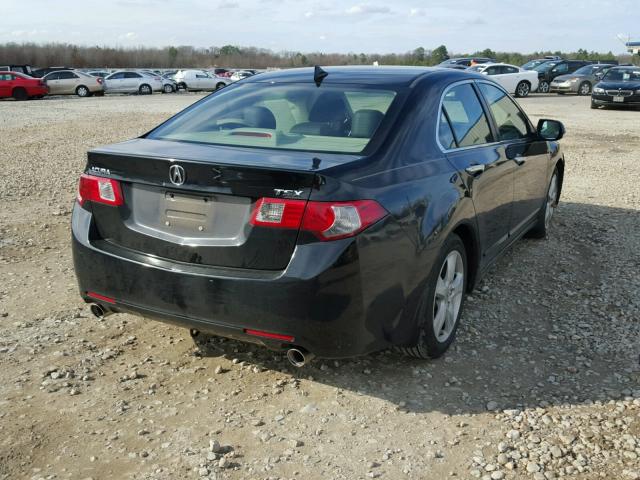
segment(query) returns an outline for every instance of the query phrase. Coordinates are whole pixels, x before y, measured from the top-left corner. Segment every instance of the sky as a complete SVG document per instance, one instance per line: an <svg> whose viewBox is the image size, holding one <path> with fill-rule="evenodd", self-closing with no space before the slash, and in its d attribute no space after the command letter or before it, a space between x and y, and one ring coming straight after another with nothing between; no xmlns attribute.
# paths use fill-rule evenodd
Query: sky
<svg viewBox="0 0 640 480"><path fill-rule="evenodd" d="M640 41L640 0L451 0L383 0L86 0L0 0L0 42L61 42L85 45L144 46L192 45L198 47L221 46L227 44L306 52L403 53L421 46L430 50L444 43L452 53L472 52L490 48L495 51L516 51L524 53L545 50L575 51L580 48L605 52L623 53L625 48L616 35L624 34Z"/></svg>

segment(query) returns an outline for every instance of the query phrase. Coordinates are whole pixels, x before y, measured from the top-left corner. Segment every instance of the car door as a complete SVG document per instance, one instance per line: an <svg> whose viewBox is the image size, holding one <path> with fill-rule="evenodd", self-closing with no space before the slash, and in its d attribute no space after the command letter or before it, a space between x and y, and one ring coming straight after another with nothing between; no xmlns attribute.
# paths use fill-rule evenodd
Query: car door
<svg viewBox="0 0 640 480"><path fill-rule="evenodd" d="M107 91L111 93L116 92L122 92L123 90L124 76L124 72L118 72L111 75L104 80L106 85Z"/></svg>
<svg viewBox="0 0 640 480"><path fill-rule="evenodd" d="M494 133L473 81L465 81L451 86L443 94L439 125L439 141L449 160L461 174L467 187L475 208L480 240L482 260L483 264L495 257L504 246L508 236L514 192L513 175L515 168L514 162L507 160L503 146L495 141Z"/></svg>
<svg viewBox="0 0 640 480"><path fill-rule="evenodd" d="M77 86L79 77L72 72L68 71L63 71L58 74L60 93L63 94L74 94Z"/></svg>
<svg viewBox="0 0 640 480"><path fill-rule="evenodd" d="M569 73L569 66L568 62L562 62L553 67L549 73L549 82L550 82L555 78L558 76L563 75Z"/></svg>
<svg viewBox="0 0 640 480"><path fill-rule="evenodd" d="M56 95L61 94L63 89L59 78L60 76L60 72L51 72L43 77L43 79L46 83L49 88L49 95Z"/></svg>
<svg viewBox="0 0 640 480"><path fill-rule="evenodd" d="M514 166L514 198L509 235L516 235L531 221L542 206L546 191L550 155L547 142L539 138L528 118L515 102L506 92L495 85L485 82L478 82L478 86L488 108L499 142L504 146L506 157Z"/></svg>
<svg viewBox="0 0 640 480"><path fill-rule="evenodd" d="M137 92L141 82L142 75L135 72L125 72L124 77L124 82L123 87L124 91L129 92Z"/></svg>

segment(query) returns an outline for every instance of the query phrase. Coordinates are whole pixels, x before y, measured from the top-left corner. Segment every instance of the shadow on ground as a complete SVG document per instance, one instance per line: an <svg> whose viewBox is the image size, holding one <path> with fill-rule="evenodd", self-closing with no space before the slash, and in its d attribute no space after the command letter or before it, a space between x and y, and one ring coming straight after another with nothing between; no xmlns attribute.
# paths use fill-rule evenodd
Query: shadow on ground
<svg viewBox="0 0 640 480"><path fill-rule="evenodd" d="M337 361L317 359L300 370L290 366L282 354L271 352L261 347L213 337L200 338L196 355L236 358L266 369L277 370L349 391L382 399L410 412L438 411L453 414L481 412L490 407L500 409L567 404L582 404L640 395L640 369L638 364L640 329L640 282L636 273L640 266L640 255L636 247L640 242L640 217L638 211L564 202L558 212L552 234L544 241L524 240L519 242L494 266L468 301L456 342L443 358L430 361L409 359L393 351L385 351L354 359Z"/></svg>

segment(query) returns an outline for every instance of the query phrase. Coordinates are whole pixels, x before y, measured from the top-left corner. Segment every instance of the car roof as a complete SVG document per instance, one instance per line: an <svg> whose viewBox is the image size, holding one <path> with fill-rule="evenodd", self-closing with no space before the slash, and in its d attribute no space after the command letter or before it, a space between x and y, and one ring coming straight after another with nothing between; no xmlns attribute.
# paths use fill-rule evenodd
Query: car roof
<svg viewBox="0 0 640 480"><path fill-rule="evenodd" d="M335 66L321 68L329 74L322 80L322 84L350 84L354 83L368 85L409 85L418 78L426 75L447 76L454 78L467 78L469 73L452 69L432 67L396 66ZM266 72L245 79L242 83L262 83L266 82L283 83L308 83L314 81L314 68L297 68Z"/></svg>

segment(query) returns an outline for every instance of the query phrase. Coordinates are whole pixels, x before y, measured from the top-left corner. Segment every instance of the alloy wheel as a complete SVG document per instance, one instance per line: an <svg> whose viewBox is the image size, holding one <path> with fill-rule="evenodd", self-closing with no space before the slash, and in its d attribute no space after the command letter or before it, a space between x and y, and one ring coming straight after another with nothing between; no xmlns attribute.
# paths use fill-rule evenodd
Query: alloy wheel
<svg viewBox="0 0 640 480"><path fill-rule="evenodd" d="M540 92L541 93L548 93L549 91L549 83L544 81L542 82L541 82L538 89Z"/></svg>
<svg viewBox="0 0 640 480"><path fill-rule="evenodd" d="M545 210L545 227L549 227L552 218L557 206L558 182L557 174L554 173L552 177L548 192Z"/></svg>
<svg viewBox="0 0 640 480"><path fill-rule="evenodd" d="M517 93L519 97L524 97L528 96L530 89L529 85L527 83L523 82L518 85L518 89Z"/></svg>
<svg viewBox="0 0 640 480"><path fill-rule="evenodd" d="M463 296L464 284L464 265L462 256L457 250L453 250L447 256L444 261L437 278L435 292L434 296L433 325L434 332L438 342L446 342L454 330L461 305Z"/></svg>
<svg viewBox="0 0 640 480"><path fill-rule="evenodd" d="M81 97L87 97L89 92L87 88L83 86L80 86L77 91L77 95Z"/></svg>
<svg viewBox="0 0 640 480"><path fill-rule="evenodd" d="M583 95L587 95L590 93L591 89L589 83L584 82L580 87L580 94Z"/></svg>

